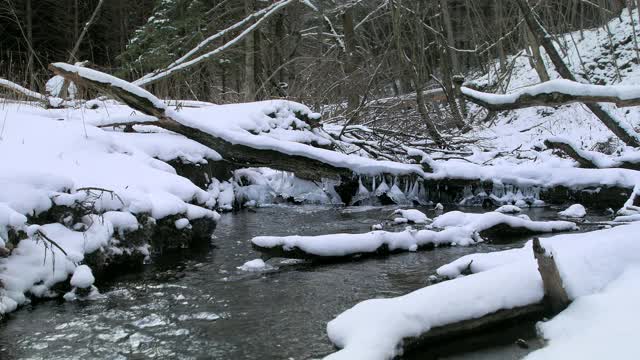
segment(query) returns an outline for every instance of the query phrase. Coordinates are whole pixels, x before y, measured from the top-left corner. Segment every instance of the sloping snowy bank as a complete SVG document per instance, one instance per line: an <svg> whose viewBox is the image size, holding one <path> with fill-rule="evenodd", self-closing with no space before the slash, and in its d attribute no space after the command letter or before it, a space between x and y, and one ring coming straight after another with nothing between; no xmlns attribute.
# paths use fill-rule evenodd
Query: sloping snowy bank
<svg viewBox="0 0 640 360"><path fill-rule="evenodd" d="M390 359L400 353L403 339L415 337L435 327L483 316L501 309L509 309L539 302L543 296L542 283L531 248L530 241L523 248L494 253L469 255L439 269L439 274L457 278L427 287L397 298L367 300L342 313L327 325L328 335L332 342L343 349L327 357L329 359ZM640 224L634 224L583 234L559 235L541 240L543 246L554 255L567 293L573 300L599 292L622 274L629 265L640 264L640 244L634 235L640 230ZM459 277L467 267L475 274Z"/></svg>

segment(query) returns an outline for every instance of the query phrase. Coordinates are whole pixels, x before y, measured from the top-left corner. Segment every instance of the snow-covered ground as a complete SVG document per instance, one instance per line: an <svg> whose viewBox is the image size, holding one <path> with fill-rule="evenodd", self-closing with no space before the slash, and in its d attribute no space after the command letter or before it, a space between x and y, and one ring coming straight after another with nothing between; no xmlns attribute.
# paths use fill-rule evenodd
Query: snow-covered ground
<svg viewBox="0 0 640 360"><path fill-rule="evenodd" d="M519 147L524 151L544 142L546 138L556 136L568 139L588 150L594 149L597 143L608 143L613 134L582 104L570 104L556 108L535 107L500 113L493 121L487 124L480 124L473 134L484 139L482 144L500 151L510 151ZM636 53L632 39L634 27L640 36L638 25L633 26L631 18L627 11L623 11L622 15L610 21L611 40L603 27L559 36L560 41L567 56L565 60L580 82L601 85L612 85L629 86L632 90L640 81L640 65L636 63ZM513 62L513 71L508 81L497 92L512 93L529 86L541 83L537 74L532 68L526 55L520 54L509 59ZM629 127L636 128L640 125L640 112L638 107L617 108L612 105L602 105L609 111ZM470 83L482 87L496 84L495 72L490 73ZM636 152L617 141L612 141L611 152L615 153ZM552 79L560 78L543 49L541 48L544 60ZM518 161L513 159L498 159L494 163ZM637 22L638 10L634 9L633 22ZM537 159L536 163L544 163L548 159ZM610 43L614 43L615 61ZM613 61L617 62L620 78Z"/></svg>
<svg viewBox="0 0 640 360"><path fill-rule="evenodd" d="M367 300L342 313L327 325L328 336L341 350L327 357L327 359L390 359L400 353L402 340L417 336L435 327L483 316L501 309L509 309L540 302L544 294L542 283L533 254L530 241L522 248L493 253L468 255L440 268L438 273L454 279L427 287L397 298ZM607 322L608 328L600 330L601 322L590 322L607 316L603 302L608 298L620 303L624 309L632 309L632 305L622 298L621 285L609 284L619 278L623 285L633 290L630 277L624 272L631 266L636 266L640 261L640 245L633 235L640 230L640 222L584 234L559 235L541 240L543 247L553 254L568 295L576 302L555 320L542 326L544 335L552 340L550 350L541 350L541 357L547 353L560 354L568 348L579 345L580 340L591 339L597 335L602 336L601 343L617 336L617 331L608 332L618 320L623 322L621 332L628 337L630 333L625 330L633 327L633 319L623 319L619 316ZM573 330L584 326L588 324L594 329L585 334L564 332L569 326ZM595 308L602 309L603 313L586 316L580 321L580 316ZM602 353L609 345L592 345ZM460 277L465 269L470 269L473 274ZM590 296L594 296L597 300L590 300ZM602 292L602 296L594 295Z"/></svg>

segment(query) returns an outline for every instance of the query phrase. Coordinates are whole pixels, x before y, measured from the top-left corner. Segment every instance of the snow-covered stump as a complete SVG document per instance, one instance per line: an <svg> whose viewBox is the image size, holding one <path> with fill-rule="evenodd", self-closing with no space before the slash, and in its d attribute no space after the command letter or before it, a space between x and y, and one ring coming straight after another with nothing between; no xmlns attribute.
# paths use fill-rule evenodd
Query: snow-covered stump
<svg viewBox="0 0 640 360"><path fill-rule="evenodd" d="M544 290L544 301L546 306L554 313L558 313L566 308L571 303L565 289L558 269L554 259L553 254L549 253L541 246L539 238L535 237L533 240L533 253L538 265L538 270L542 278Z"/></svg>

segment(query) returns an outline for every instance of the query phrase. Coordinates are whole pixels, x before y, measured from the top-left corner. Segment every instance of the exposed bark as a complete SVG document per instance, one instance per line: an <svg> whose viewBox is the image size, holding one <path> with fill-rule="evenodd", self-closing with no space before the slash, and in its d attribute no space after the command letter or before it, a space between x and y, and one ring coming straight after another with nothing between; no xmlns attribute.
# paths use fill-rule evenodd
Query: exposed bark
<svg viewBox="0 0 640 360"><path fill-rule="evenodd" d="M554 313L558 313L565 309L570 303L570 301L562 282L556 263L552 254L547 254L544 248L542 247L538 238L533 238L533 252L538 264L538 269L542 278L544 287L545 301L550 308Z"/></svg>
<svg viewBox="0 0 640 360"><path fill-rule="evenodd" d="M244 55L244 100L247 102L255 101L256 84L255 81L255 65L256 57L255 48L256 32L252 32L244 41L245 46ZM254 5L253 0L245 0L244 6L246 14L249 15L254 12Z"/></svg>
<svg viewBox="0 0 640 360"><path fill-rule="evenodd" d="M344 35L345 51L345 59L344 70L347 77L352 78L356 69L356 41L353 17L353 11L352 7L347 7L342 15L342 19ZM353 82L347 82L345 87L348 103L348 110L353 111L359 106L360 100L356 89L348 85Z"/></svg>
<svg viewBox="0 0 640 360"><path fill-rule="evenodd" d="M622 168L640 171L640 162L620 161L614 158L610 159L612 164L601 167L592 160L582 155L582 150L574 148L570 143L559 141L555 141L551 139L547 139L543 142L547 148L561 151L571 158L577 161L582 168ZM602 156L606 156L603 153Z"/></svg>
<svg viewBox="0 0 640 360"><path fill-rule="evenodd" d="M558 150L563 152L573 159L577 161L582 168L598 168L598 166L590 159L584 157L569 144L564 142L558 142L548 139L543 142L547 148L552 149Z"/></svg>
<svg viewBox="0 0 640 360"><path fill-rule="evenodd" d="M532 9L526 0L512 0L517 3L522 13L529 28L539 42L544 48L552 62L556 70L563 78L576 81L575 77L563 60L553 44L552 38L535 16ZM598 104L594 103L587 103L586 106L617 136L626 144L630 146L636 147L640 146L640 139L637 134L631 133L621 126L616 119Z"/></svg>

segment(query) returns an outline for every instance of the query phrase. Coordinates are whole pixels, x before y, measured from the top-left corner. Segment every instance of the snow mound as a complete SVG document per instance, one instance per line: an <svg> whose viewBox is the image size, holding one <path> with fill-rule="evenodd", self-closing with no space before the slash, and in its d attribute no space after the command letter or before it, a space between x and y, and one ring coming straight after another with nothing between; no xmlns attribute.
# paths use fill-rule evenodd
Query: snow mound
<svg viewBox="0 0 640 360"><path fill-rule="evenodd" d="M499 207L494 211L505 214L516 214L521 212L522 210L518 207L514 205L504 205Z"/></svg>
<svg viewBox="0 0 640 360"><path fill-rule="evenodd" d="M268 270L272 268L261 259L255 259L246 262L241 266L236 268L242 271L252 272L256 272Z"/></svg>
<svg viewBox="0 0 640 360"><path fill-rule="evenodd" d="M637 325L640 321L640 314L637 310L637 305L640 301L640 284L637 280L640 276L640 268L637 264L630 267L618 278L600 292L595 294L576 299L567 309L549 321L538 324L541 333L548 342L546 347L528 355L525 360L560 359L567 359L571 358L582 359L635 359L640 358L640 349L637 345Z"/></svg>
<svg viewBox="0 0 640 360"><path fill-rule="evenodd" d="M83 288L87 288L93 285L95 279L90 268L86 265L79 265L74 271L69 284L73 287Z"/></svg>
<svg viewBox="0 0 640 360"><path fill-rule="evenodd" d="M430 220L425 214L418 210L414 209L408 209L406 210L400 209L394 211L394 214L399 214L401 218L406 219L408 223L422 224L426 223Z"/></svg>
<svg viewBox="0 0 640 360"><path fill-rule="evenodd" d="M562 211L558 212L559 215L564 217L573 218L581 218L586 216L586 210L584 206L580 204L575 204L573 205L572 205L568 208Z"/></svg>

